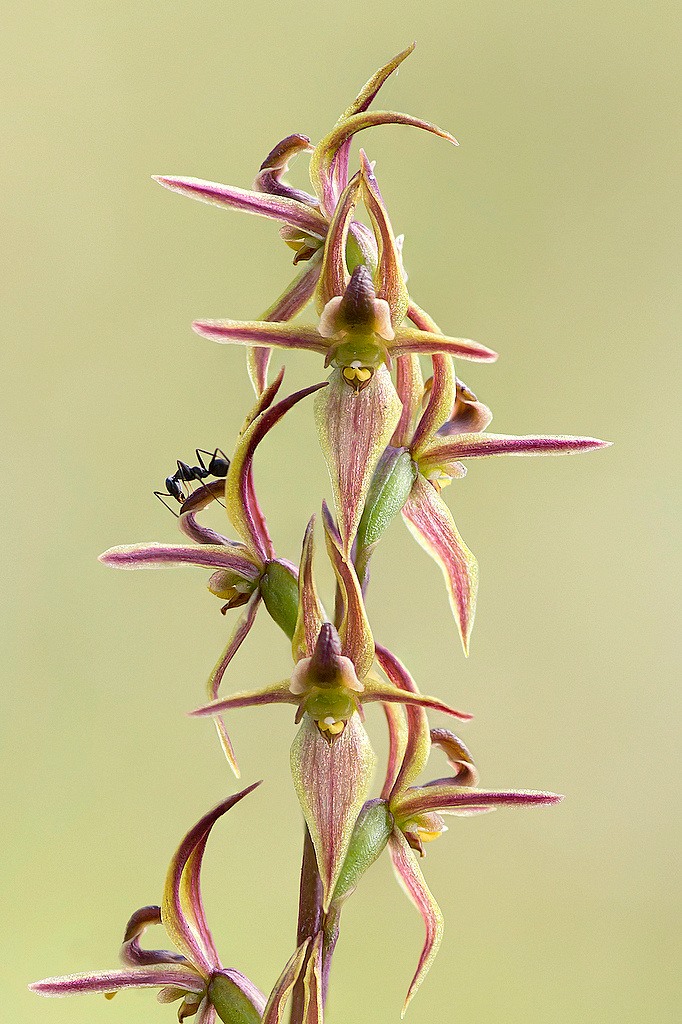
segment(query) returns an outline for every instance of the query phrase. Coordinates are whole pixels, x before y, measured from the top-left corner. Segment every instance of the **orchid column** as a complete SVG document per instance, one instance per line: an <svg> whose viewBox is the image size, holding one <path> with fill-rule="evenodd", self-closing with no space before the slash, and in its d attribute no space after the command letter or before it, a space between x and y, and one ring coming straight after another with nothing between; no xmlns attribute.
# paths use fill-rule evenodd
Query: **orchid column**
<svg viewBox="0 0 682 1024"><path fill-rule="evenodd" d="M294 712L290 770L303 818L304 844L295 948L267 999L239 970L222 968L201 901L200 870L208 835L217 819L256 788L252 785L224 801L186 834L170 866L162 905L144 907L129 920L122 945L123 969L47 979L32 986L44 996L96 991L110 996L127 987L157 987L161 1002L179 1002L178 1020L195 1015L200 1024L278 1024L289 1007L291 1024L321 1024L343 907L372 863L388 849L398 880L424 920L425 940L402 1013L421 984L442 940L444 920L419 866L427 845L446 831L443 815L469 815L505 806L554 804L562 798L542 791L480 789L474 760L465 743L443 723L472 717L434 696L424 695L399 657L376 641L365 607L372 555L392 520L400 515L417 541L439 564L465 655L473 626L478 584L477 561L459 534L441 491L453 480L464 478L467 459L497 455L546 455L589 451L606 443L590 437L488 434L492 413L457 376L454 360L494 361L497 353L477 342L445 334L408 294L402 259L402 237L395 235L371 162L363 150L351 168L351 142L358 132L379 124L412 125L457 145L451 134L415 116L369 109L381 86L414 49L409 47L377 72L317 147L299 133L280 141L264 161L251 190L184 177L157 177L163 186L208 203L274 218L300 269L288 289L256 320L200 319L192 326L204 338L247 346L247 366L257 398L237 438L225 480L201 481L193 491L182 474L173 489L183 543L154 542L114 547L100 557L106 565L127 569L188 564L212 571L206 583L226 615L238 614L230 637L207 679L207 701L192 714L213 719L227 759L236 777L240 771L227 726L233 710L281 703ZM293 406L308 399L331 480L332 509L321 497L302 530L301 550L292 560L276 553L255 485L254 464L258 446ZM292 647L288 677L250 690L219 694L234 655L249 634L261 604ZM306 349L322 359L327 379L280 398L284 370L267 383L272 349ZM381 789L371 795L377 760L365 725L364 706L382 704L390 736ZM336 588L325 604L317 590L314 546L317 509ZM291 158L308 151L312 192L292 188L284 178ZM178 952L143 949L139 939L154 923L163 925ZM427 782L418 781L434 747L445 755L453 774ZM206 524L204 516L223 504L230 537ZM309 323L291 322L312 301L317 312ZM424 381L422 357L428 358L430 376ZM371 228L357 217L362 206ZM360 890L372 900L369 884Z"/></svg>

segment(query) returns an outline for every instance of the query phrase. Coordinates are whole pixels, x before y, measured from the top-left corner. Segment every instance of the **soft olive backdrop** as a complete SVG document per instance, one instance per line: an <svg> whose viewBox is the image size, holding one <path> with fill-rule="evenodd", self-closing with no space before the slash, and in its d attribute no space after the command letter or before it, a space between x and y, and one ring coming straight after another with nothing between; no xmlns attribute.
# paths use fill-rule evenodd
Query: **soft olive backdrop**
<svg viewBox="0 0 682 1024"><path fill-rule="evenodd" d="M290 277L290 256L272 223L195 204L154 186L151 173L184 173L248 186L268 148L290 131L320 137L375 68L416 37L418 50L384 91L382 104L426 116L455 131L460 149L409 129L384 128L365 135L397 231L404 231L411 290L448 332L478 339L502 352L495 367L458 368L493 410L499 432L582 432L614 439L614 449L570 459L479 461L446 495L481 566L480 601L470 660L459 651L438 571L396 522L377 560L370 610L377 635L407 661L423 687L477 713L465 730L487 785L550 788L569 795L562 807L451 821L450 834L431 848L424 869L448 921L442 951L409 1016L417 1022L669 1022L676 1018L679 915L678 695L674 680L676 554L673 505L679 326L675 5L662 2L543 2L283 4L79 2L43 3L6 10L3 19L3 391L6 647L3 719L3 1012L23 1024L154 1024L174 1017L147 992L47 1002L25 992L28 980L116 963L123 925L134 908L159 899L167 862L185 828L234 787L210 723L187 720L229 628L198 569L119 574L99 566L95 555L114 543L175 539L175 522L150 493L195 446L230 448L251 399L242 352L199 339L188 330L193 316L256 317ZM277 709L234 713L231 724L246 783L263 776L267 784L216 828L205 865L207 910L226 964L240 966L268 990L292 948L301 825L287 772L292 718ZM381 861L347 910L330 1005L329 1022L396 1022L421 941L421 923ZM280 552L295 559L306 519L329 488L305 404L258 453L257 484ZM286 641L264 616L227 678L233 688L283 677L290 664ZM319 359L286 356L289 389L321 378ZM368 725L381 752L384 724L375 710Z"/></svg>

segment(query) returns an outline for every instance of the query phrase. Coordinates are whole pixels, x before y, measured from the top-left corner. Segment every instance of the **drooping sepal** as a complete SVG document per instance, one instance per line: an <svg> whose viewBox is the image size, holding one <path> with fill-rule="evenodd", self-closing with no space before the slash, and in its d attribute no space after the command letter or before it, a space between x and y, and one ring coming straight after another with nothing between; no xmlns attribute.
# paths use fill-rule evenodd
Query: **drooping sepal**
<svg viewBox="0 0 682 1024"><path fill-rule="evenodd" d="M425 928L425 938L416 971L410 984L401 1015L404 1016L409 1004L422 983L436 956L442 939L444 923L442 914L425 881L414 854L403 834L396 828L389 841L389 848L397 879L406 894L421 915Z"/></svg>
<svg viewBox="0 0 682 1024"><path fill-rule="evenodd" d="M367 796L376 760L366 733L356 713L348 721L343 731L330 741L322 735L317 725L309 715L305 715L292 747L291 766L295 789L315 848L318 867L323 886L325 910L327 908L343 867L358 816Z"/></svg>
<svg viewBox="0 0 682 1024"><path fill-rule="evenodd" d="M402 514L410 531L419 543L441 567L446 584L452 610L461 636L464 652L468 655L469 639L473 625L478 585L478 566L477 561L460 536L449 509L436 490L420 473L409 497L402 510Z"/></svg>

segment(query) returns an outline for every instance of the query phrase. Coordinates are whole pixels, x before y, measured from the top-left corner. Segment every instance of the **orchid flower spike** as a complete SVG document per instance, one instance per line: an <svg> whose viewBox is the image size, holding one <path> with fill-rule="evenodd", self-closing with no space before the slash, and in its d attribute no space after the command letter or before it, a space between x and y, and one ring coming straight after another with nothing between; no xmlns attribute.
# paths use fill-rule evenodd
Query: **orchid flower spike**
<svg viewBox="0 0 682 1024"><path fill-rule="evenodd" d="M265 390L248 416L237 443L226 481L219 480L200 487L189 496L181 506L179 521L180 529L196 544L190 545L147 543L111 548L99 557L105 565L126 569L134 569L167 565L193 565L214 569L208 583L209 590L223 602L221 611L246 606L208 680L208 695L215 700L225 671L251 629L262 600L273 619L291 639L296 625L298 602L297 568L286 560L277 557L253 486L253 459L259 444L289 409L325 385L321 383L292 394L272 405L284 377L282 370L275 381ZM224 497L228 517L240 540L234 541L201 524L196 516L219 497ZM237 778L239 771L233 748L221 720L217 717L216 725L224 752Z"/></svg>
<svg viewBox="0 0 682 1024"><path fill-rule="evenodd" d="M201 893L200 876L203 856L210 833L217 820L261 784L257 783L224 801L203 817L184 837L169 866L162 906L145 906L133 914L125 930L121 954L124 966L120 969L44 979L28 987L44 996L63 996L81 993L102 993L109 998L125 988L159 988L158 998L161 1003L180 1001L178 1021L196 1015L196 1024L214 1024L217 1017L226 1024L260 1024L266 1003L265 997L247 977L237 970L223 968L206 921ZM147 950L139 943L147 929L161 923L178 951Z"/></svg>

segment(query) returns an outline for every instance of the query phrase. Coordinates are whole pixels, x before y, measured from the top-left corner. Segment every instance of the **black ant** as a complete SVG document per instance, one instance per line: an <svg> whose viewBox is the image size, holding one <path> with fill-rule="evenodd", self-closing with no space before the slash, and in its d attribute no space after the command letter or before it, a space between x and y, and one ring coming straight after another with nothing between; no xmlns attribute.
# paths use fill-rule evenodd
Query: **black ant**
<svg viewBox="0 0 682 1024"><path fill-rule="evenodd" d="M204 481L207 477L226 478L229 469L230 461L221 449L217 448L212 452L196 448L196 457L199 465L191 466L177 459L177 470L165 480L166 492L158 491L153 492L177 518L178 514L165 501L166 495L175 498L178 503L182 504L188 496L188 491L184 485L194 481ZM202 455L208 455L208 465L202 460Z"/></svg>

